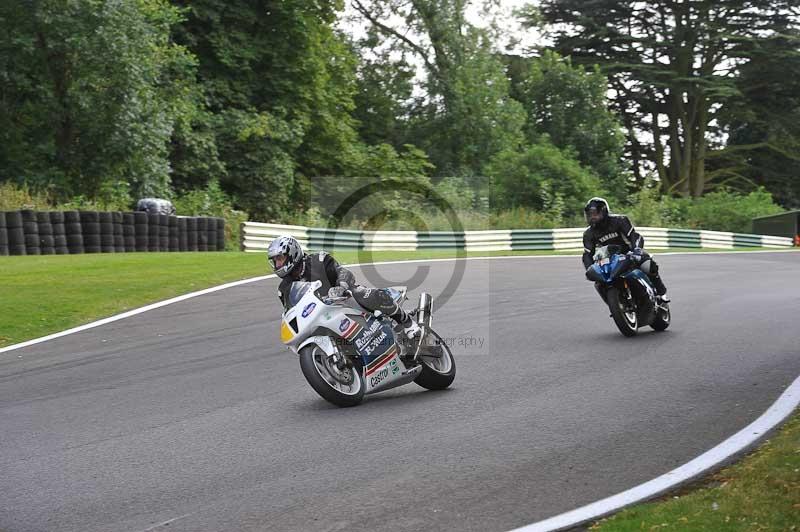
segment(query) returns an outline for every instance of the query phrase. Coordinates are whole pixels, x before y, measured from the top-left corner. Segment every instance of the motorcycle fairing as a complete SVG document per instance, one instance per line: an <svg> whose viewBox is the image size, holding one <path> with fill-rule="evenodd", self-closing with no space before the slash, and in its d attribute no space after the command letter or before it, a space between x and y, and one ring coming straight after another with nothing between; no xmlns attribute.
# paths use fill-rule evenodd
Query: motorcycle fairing
<svg viewBox="0 0 800 532"><path fill-rule="evenodd" d="M298 290L295 304L284 313L281 325L282 337L283 342L299 353L300 348L313 343L317 345L328 355L333 355L342 340L353 347L360 366L366 387L365 395L405 384L414 380L423 367L419 366L408 369L399 357L399 350L389 319L382 320L369 313L343 305L326 305L314 291L317 281L305 290ZM330 337L319 333L327 329L331 332Z"/></svg>

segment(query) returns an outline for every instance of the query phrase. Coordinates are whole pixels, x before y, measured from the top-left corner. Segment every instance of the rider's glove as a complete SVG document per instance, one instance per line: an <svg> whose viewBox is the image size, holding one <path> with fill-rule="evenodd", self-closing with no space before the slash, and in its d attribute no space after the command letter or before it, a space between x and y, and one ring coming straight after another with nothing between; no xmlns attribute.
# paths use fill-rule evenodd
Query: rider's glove
<svg viewBox="0 0 800 532"><path fill-rule="evenodd" d="M346 296L347 289L345 286L337 285L339 286L334 286L329 289L328 296L330 298L340 298Z"/></svg>
<svg viewBox="0 0 800 532"><path fill-rule="evenodd" d="M637 247L632 250L631 253L632 258L637 261L637 262L642 260L644 252L642 249Z"/></svg>

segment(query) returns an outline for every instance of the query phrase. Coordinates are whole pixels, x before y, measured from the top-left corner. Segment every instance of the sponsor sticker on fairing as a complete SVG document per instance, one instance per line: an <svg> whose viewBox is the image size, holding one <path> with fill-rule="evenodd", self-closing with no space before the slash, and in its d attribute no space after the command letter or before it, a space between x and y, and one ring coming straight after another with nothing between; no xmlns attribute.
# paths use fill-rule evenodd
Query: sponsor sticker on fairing
<svg viewBox="0 0 800 532"><path fill-rule="evenodd" d="M351 321L347 318L343 318L339 325L339 331L343 333L347 330L350 325Z"/></svg>
<svg viewBox="0 0 800 532"><path fill-rule="evenodd" d="M303 318L308 317L315 310L316 304L315 302L311 302L305 307L304 308L301 314Z"/></svg>

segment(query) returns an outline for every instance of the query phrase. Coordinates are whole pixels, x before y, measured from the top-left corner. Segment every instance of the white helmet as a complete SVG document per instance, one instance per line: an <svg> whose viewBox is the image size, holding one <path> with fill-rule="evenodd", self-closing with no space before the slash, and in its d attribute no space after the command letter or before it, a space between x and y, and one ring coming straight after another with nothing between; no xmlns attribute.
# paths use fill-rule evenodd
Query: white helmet
<svg viewBox="0 0 800 532"><path fill-rule="evenodd" d="M268 248L268 259L273 271L278 277L283 278L291 272L296 266L302 262L304 255L303 249L297 240L291 236L286 235L275 238L270 244Z"/></svg>

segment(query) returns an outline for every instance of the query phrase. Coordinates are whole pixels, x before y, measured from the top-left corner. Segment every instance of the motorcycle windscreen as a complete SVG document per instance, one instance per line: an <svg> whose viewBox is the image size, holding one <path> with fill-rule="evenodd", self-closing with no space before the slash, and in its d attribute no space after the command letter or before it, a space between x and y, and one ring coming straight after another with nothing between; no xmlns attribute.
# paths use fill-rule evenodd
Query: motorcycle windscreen
<svg viewBox="0 0 800 532"><path fill-rule="evenodd" d="M612 259L609 270L609 279L615 279L622 273L629 269L630 261L623 255L615 255Z"/></svg>
<svg viewBox="0 0 800 532"><path fill-rule="evenodd" d="M288 295L288 306L289 308L293 307L310 291L314 290L317 284L313 282L296 281L291 284Z"/></svg>

